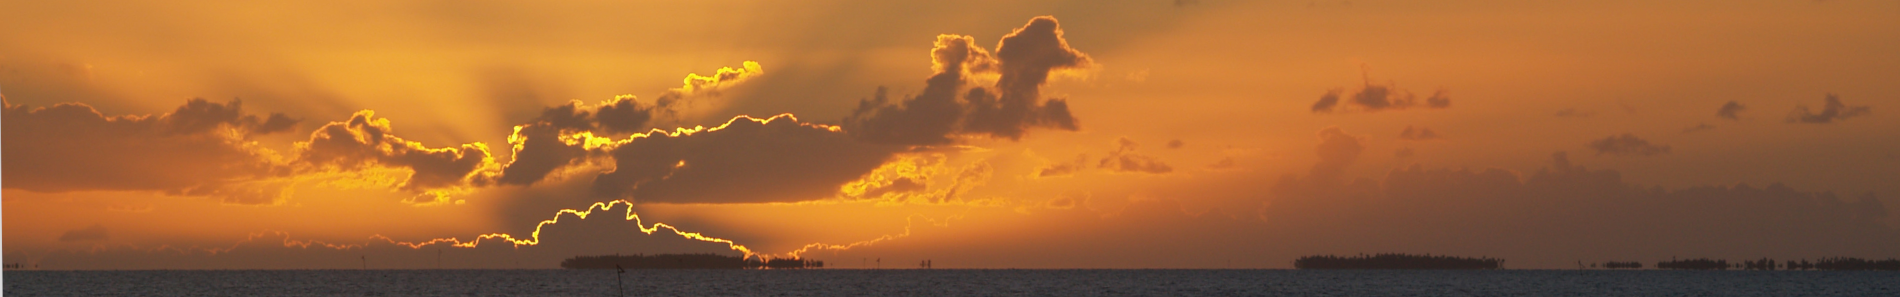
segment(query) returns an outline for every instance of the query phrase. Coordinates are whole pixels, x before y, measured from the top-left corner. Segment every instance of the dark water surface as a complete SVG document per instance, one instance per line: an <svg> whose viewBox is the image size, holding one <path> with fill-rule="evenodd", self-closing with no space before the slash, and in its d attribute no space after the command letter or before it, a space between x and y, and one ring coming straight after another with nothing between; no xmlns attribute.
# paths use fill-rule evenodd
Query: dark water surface
<svg viewBox="0 0 1900 297"><path fill-rule="evenodd" d="M1338 271L1285 270L942 270L630 270L621 276L626 296L1900 296L1900 272L1850 271L1570 271L1561 270L1413 271L1366 270ZM249 271L4 271L4 296L586 296L620 296L613 270L261 270Z"/></svg>

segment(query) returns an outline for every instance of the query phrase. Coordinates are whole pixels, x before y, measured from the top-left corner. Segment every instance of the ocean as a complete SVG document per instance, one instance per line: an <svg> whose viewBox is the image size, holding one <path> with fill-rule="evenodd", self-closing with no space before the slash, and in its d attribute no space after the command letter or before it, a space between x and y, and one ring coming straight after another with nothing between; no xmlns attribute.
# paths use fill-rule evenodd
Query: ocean
<svg viewBox="0 0 1900 297"><path fill-rule="evenodd" d="M1004 269L869 270L847 269L788 270L628 270L623 275L610 270L340 270L58 271L11 270L3 272L4 296L1900 296L1900 271L1855 271L1467 270L1026 270Z"/></svg>

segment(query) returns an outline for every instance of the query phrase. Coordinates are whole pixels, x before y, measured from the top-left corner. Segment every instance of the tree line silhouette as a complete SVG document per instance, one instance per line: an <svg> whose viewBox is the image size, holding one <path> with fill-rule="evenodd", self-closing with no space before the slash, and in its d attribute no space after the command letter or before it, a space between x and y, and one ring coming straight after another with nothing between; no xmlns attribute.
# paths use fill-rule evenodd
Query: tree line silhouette
<svg viewBox="0 0 1900 297"><path fill-rule="evenodd" d="M1704 258L1662 261L1658 262L1655 267L1659 269L1682 270L1726 270L1730 269L1751 270L1900 270L1900 259L1872 260L1848 257L1830 257L1811 262L1805 259L1778 262L1772 258L1764 258L1734 262ZM1634 261L1626 262L1611 261L1602 263L1601 267L1609 269L1642 269L1642 264ZM1595 263L1589 267L1599 267Z"/></svg>
<svg viewBox="0 0 1900 297"><path fill-rule="evenodd" d="M1504 260L1492 258L1470 258L1440 255L1416 255L1396 253L1384 253L1375 255L1368 255L1362 254L1355 256L1347 257L1332 255L1316 255L1300 257L1294 261L1294 267L1298 269L1501 269Z"/></svg>
<svg viewBox="0 0 1900 297"><path fill-rule="evenodd" d="M1789 260L1780 268L1790 270L1884 270L1891 271L1900 270L1900 259L1870 260L1847 257L1829 257L1811 263L1805 259L1799 261ZM1768 261L1769 269L1773 269L1771 260L1763 259Z"/></svg>
<svg viewBox="0 0 1900 297"><path fill-rule="evenodd" d="M1659 261L1656 267L1660 269L1689 270L1727 270L1730 266L1726 260L1716 260L1705 258L1697 258L1695 259L1676 260L1664 261Z"/></svg>
<svg viewBox="0 0 1900 297"><path fill-rule="evenodd" d="M638 269L758 269L763 268L786 269L823 268L823 261L791 258L777 258L765 260L707 253L697 254L661 254L647 255L643 254L627 255L578 256L561 261L560 267L570 269L613 269L617 268Z"/></svg>

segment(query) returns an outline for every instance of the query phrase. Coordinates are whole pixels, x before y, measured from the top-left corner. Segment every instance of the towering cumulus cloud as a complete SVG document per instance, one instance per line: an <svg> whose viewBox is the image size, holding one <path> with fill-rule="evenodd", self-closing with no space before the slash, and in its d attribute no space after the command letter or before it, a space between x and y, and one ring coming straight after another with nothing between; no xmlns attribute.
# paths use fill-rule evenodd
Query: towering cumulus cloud
<svg viewBox="0 0 1900 297"><path fill-rule="evenodd" d="M1337 127L1327 127L1318 132L1318 137L1321 142L1317 145L1316 150L1319 160L1311 170L1311 175L1317 182L1329 183L1337 181L1341 178L1345 169L1357 160L1360 155L1364 150L1364 146L1360 142L1361 138L1344 132Z"/></svg>
<svg viewBox="0 0 1900 297"><path fill-rule="evenodd" d="M1089 67L1093 63L1087 55L1071 48L1063 38L1059 24L1054 17L1036 17L1002 39L993 55L974 43L973 37L957 35L940 35L932 52L934 75L927 79L924 91L913 97L893 103L884 89L880 89L873 98L862 101L857 109L844 121L847 131L860 139L882 143L912 145L933 145L954 143L958 135L1019 140L1029 128L1040 127L1074 131L1079 127L1065 100L1059 98L1043 99L1039 91L1052 71ZM971 86L974 74L999 74L994 86Z"/></svg>
<svg viewBox="0 0 1900 297"><path fill-rule="evenodd" d="M241 101L219 104L200 99L193 99L168 114L107 116L84 104L66 103L40 109L6 103L4 115L5 187L40 192L57 192L95 190L127 190L162 191L177 194L206 194L231 192L212 188L227 187L239 182L284 173L283 165L273 160L273 154L250 143L247 136L287 131L298 122L280 113L261 118L241 113ZM219 197L231 203L264 203L270 200L257 197L228 197Z"/></svg>

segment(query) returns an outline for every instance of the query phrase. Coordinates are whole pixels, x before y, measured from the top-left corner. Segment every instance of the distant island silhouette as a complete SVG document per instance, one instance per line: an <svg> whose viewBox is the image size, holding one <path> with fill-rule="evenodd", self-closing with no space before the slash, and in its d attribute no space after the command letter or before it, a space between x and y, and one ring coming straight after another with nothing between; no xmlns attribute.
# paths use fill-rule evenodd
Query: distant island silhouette
<svg viewBox="0 0 1900 297"><path fill-rule="evenodd" d="M1705 258L1697 258L1695 259L1660 261L1656 264L1656 268L1661 269L1686 270L1727 270L1730 266L1726 260L1716 260Z"/></svg>
<svg viewBox="0 0 1900 297"><path fill-rule="evenodd" d="M1884 260L1867 260L1858 258L1844 257L1835 257L1831 258L1825 258L1811 263L1805 260L1798 262L1792 261L1788 261L1787 269L1798 270L1808 269L1819 270L1880 270L1893 271L1900 270L1900 259L1891 258Z"/></svg>
<svg viewBox="0 0 1900 297"><path fill-rule="evenodd" d="M1762 258L1755 260L1746 260L1739 262L1702 258L1679 260L1660 261L1654 266L1658 269L1683 270L1726 270L1731 269L1754 270L1886 270L1891 271L1900 270L1900 259L1871 260L1849 257L1830 257L1811 262L1805 259L1797 261L1791 260L1780 262L1770 258ZM1604 268L1641 268L1640 263L1632 262L1606 262ZM1626 265L1635 263L1635 267L1616 267L1611 265Z"/></svg>
<svg viewBox="0 0 1900 297"><path fill-rule="evenodd" d="M758 269L763 268L780 269L824 268L824 262L815 260L777 258L763 261L756 258L746 258L708 253L698 254L654 254L579 256L563 260L559 266L569 269L614 269L618 268L633 269Z"/></svg>
<svg viewBox="0 0 1900 297"><path fill-rule="evenodd" d="M1347 257L1331 255L1317 255L1301 257L1294 261L1294 267L1298 269L1501 269L1504 260L1491 258L1471 258L1437 255L1416 255L1392 253L1384 253L1370 256L1362 254L1357 256Z"/></svg>

